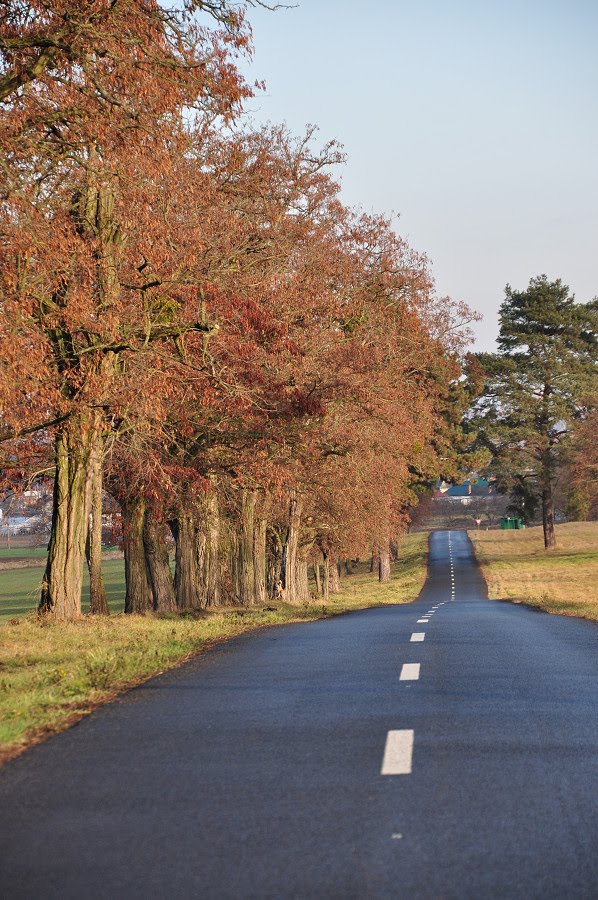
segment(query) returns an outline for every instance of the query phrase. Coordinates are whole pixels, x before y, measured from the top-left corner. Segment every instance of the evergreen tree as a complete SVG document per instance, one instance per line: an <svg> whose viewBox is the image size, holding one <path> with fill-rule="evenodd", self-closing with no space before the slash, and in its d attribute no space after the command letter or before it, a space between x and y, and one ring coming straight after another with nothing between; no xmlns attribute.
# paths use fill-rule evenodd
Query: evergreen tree
<svg viewBox="0 0 598 900"><path fill-rule="evenodd" d="M545 548L555 547L553 491L559 468L571 438L575 423L583 414L582 398L590 394L597 378L598 344L598 300L586 304L576 303L574 297L560 279L551 282L543 275L530 280L527 290L517 292L507 285L500 313L500 328L497 354L479 354L478 358L486 372L487 379L484 391L474 407L472 420L483 444L492 451L494 465L503 473L510 472L513 487L526 481L541 499Z"/></svg>

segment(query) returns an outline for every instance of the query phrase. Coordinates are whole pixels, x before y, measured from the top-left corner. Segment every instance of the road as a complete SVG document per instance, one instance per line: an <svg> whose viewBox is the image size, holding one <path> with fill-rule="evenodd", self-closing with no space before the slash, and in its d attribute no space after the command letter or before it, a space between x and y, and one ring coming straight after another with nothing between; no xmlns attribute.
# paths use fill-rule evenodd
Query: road
<svg viewBox="0 0 598 900"><path fill-rule="evenodd" d="M313 623L280 627L240 637L134 690L4 767L0 773L1 846L0 893L1 898L234 898L544 898L598 898L598 627L592 623L541 614L520 606L490 601L464 532L438 532L432 535L428 581L417 603L363 611Z"/></svg>

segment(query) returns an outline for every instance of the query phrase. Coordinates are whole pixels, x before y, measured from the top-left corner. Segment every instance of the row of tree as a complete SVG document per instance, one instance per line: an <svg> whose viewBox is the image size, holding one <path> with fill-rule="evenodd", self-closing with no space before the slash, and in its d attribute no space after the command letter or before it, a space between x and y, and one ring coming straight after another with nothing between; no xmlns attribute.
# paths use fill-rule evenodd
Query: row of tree
<svg viewBox="0 0 598 900"><path fill-rule="evenodd" d="M54 478L53 519L40 610L59 620L80 616L82 572L87 551L93 612L107 612L101 569L102 493L108 489L123 509L127 612L194 610L222 603L252 604L280 595L290 603L308 599L307 564L312 561L322 594L335 587L338 560L373 551L383 579L389 577L389 547L404 524L417 484L430 479L452 454L462 388L456 388L468 309L436 296L426 261L397 236L386 219L355 213L342 204L331 172L343 159L334 142L316 150L313 129L297 140L280 127L254 128L241 117L242 103L252 92L236 67L236 57L250 49L245 9L226 0L190 0L178 5L150 0L9 0L0 10L1 272L0 276L1 434L6 475ZM169 530L176 541L176 569L172 579L165 538Z"/></svg>

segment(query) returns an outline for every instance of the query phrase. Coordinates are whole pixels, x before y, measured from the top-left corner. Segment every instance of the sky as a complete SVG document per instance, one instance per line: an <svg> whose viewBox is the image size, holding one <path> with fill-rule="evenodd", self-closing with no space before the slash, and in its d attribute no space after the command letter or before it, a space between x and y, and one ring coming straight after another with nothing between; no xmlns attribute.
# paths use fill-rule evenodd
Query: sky
<svg viewBox="0 0 598 900"><path fill-rule="evenodd" d="M335 137L344 147L348 159L340 174L343 201L362 210L397 215L396 230L416 248L429 254L439 294L463 300L485 316L476 329L476 349L492 351L498 330L497 315L506 284L523 290L534 275L560 277L584 303L598 294L598 0L347 0L299 0L297 7L270 12L259 7L248 11L256 49L247 76L266 81L266 89L250 103L251 116L258 122L286 122L293 132L301 133L307 123L318 125L322 142Z"/></svg>

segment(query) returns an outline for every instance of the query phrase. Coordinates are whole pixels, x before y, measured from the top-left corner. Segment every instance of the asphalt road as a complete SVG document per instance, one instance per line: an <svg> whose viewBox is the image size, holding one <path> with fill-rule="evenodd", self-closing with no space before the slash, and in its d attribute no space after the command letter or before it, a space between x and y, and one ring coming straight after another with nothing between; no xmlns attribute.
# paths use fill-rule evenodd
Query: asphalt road
<svg viewBox="0 0 598 900"><path fill-rule="evenodd" d="M282 627L235 639L176 670L154 679L7 765L0 773L1 856L0 897L7 898L441 898L598 898L598 627L590 623L537 613L519 606L488 601L467 537L458 531L432 535L429 579L417 604L368 610L314 623Z"/></svg>

